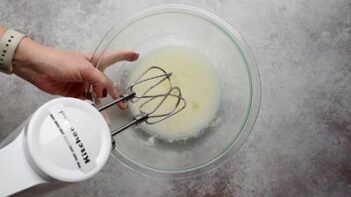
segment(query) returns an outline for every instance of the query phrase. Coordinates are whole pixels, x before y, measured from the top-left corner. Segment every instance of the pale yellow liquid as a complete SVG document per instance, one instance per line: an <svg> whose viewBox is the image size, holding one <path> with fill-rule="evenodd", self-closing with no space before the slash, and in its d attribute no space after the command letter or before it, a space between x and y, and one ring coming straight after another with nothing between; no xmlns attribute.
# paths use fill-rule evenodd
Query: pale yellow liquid
<svg viewBox="0 0 351 197"><path fill-rule="evenodd" d="M141 58L136 66L129 75L129 82L131 83L137 79L143 72L152 66L159 66L168 72L172 73L171 79L172 85L180 88L182 93L183 98L185 98L187 104L185 109L172 117L159 123L152 125L142 124L143 129L157 137L169 140L185 139L199 135L203 129L209 126L217 111L220 99L220 83L215 70L208 60L204 56L193 50L185 47L167 47L157 49L147 54ZM169 112L175 104L174 100L170 99L163 103L158 112ZM167 92L169 85L164 82L151 91L152 94L162 93ZM141 101L134 104L130 103L129 108L132 114L138 114ZM136 86L135 92L142 92L151 85L145 82L145 85ZM147 73L148 77L160 74L161 73L156 71L153 73ZM157 101L146 106L151 110L155 105Z"/></svg>

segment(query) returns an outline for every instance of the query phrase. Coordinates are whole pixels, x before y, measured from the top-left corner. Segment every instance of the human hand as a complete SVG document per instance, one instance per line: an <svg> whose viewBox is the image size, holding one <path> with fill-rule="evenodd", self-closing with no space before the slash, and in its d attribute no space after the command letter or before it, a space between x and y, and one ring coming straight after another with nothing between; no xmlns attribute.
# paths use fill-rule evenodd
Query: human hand
<svg viewBox="0 0 351 197"><path fill-rule="evenodd" d="M20 77L28 81L47 93L58 95L80 98L84 98L86 85L92 85L95 93L97 97L106 97L108 93L114 98L118 98L121 93L118 89L114 88L112 82L102 72L95 68L91 62L91 55L77 52L69 52L44 46L37 43L28 38L24 38L17 47L13 62L13 72ZM129 61L133 61L137 60L139 55L137 53L130 51L118 51L109 53L102 64L102 67L105 67L116 62L125 60ZM122 108L126 108L126 104L121 103L119 106Z"/></svg>

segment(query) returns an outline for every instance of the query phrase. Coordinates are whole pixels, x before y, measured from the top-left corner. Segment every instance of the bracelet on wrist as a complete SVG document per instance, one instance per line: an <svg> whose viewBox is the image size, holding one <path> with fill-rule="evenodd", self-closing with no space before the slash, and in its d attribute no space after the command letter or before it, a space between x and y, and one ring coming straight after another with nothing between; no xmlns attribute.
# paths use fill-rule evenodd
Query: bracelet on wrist
<svg viewBox="0 0 351 197"><path fill-rule="evenodd" d="M9 28L3 35L0 40L0 71L10 75L13 71L12 61L17 47L20 42L25 36L25 35L17 31L10 29Z"/></svg>

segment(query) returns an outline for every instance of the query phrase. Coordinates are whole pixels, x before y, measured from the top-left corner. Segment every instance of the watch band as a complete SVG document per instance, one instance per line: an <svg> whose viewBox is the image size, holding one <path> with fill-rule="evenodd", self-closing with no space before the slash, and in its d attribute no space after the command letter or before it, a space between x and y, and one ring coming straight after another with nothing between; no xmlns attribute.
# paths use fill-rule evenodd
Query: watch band
<svg viewBox="0 0 351 197"><path fill-rule="evenodd" d="M9 74L11 74L13 70L12 66L12 62L15 51L19 43L25 36L25 35L21 33L10 29L5 32L5 34L1 37L0 42L0 71Z"/></svg>

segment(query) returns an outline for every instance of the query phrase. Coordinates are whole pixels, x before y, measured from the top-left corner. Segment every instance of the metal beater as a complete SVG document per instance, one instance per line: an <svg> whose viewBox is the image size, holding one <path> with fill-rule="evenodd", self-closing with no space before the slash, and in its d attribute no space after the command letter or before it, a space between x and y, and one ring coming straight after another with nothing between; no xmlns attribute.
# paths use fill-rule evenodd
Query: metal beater
<svg viewBox="0 0 351 197"><path fill-rule="evenodd" d="M125 102L129 101L133 103L139 102L143 102L139 107L139 114L135 115L132 121L126 124L120 128L112 131L111 135L114 136L133 125L140 124L138 123L144 122L147 124L155 124L167 119L183 110L186 106L186 100L182 97L181 90L177 87L172 86L170 78L172 74L167 72L163 69L156 66L152 66L140 75L134 82L135 83L130 84L126 90L127 93L123 94L120 98L98 108L100 112L107 109L112 106L120 102ZM159 113L161 106L169 99L173 99L174 107L166 113ZM161 94L152 94L152 90L158 87L162 83L167 83L169 87L168 90ZM151 82L146 90L138 93L134 90L136 86L141 86L146 84L146 82ZM150 71L156 71L161 73L155 76L144 78ZM152 110L146 110L147 106L151 106Z"/></svg>

